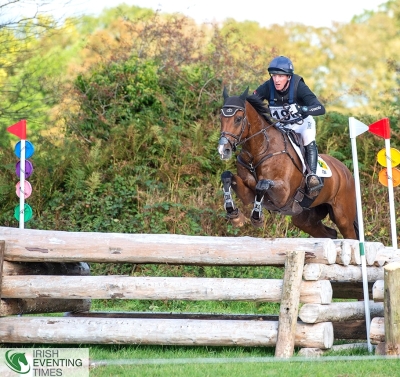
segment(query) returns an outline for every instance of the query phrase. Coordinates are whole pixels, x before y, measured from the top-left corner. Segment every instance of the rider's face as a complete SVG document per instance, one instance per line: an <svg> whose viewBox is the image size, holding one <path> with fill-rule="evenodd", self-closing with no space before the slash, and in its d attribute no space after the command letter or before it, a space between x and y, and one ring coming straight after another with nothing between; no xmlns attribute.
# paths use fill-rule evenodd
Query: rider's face
<svg viewBox="0 0 400 377"><path fill-rule="evenodd" d="M271 74L276 90L281 91L285 90L286 88L286 86L290 79L290 76L286 75L276 74Z"/></svg>

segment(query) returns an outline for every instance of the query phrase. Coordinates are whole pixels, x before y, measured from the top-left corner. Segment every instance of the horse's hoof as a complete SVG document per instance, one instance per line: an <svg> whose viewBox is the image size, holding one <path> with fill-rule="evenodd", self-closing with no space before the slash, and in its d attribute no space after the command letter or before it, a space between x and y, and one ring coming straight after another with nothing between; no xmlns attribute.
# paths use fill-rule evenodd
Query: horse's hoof
<svg viewBox="0 0 400 377"><path fill-rule="evenodd" d="M229 219L234 227L241 227L245 225L246 220L245 216L239 211L236 217L232 218L233 217L229 217Z"/></svg>
<svg viewBox="0 0 400 377"><path fill-rule="evenodd" d="M259 228L263 227L264 223L264 217L262 216L261 218L257 219L255 219L251 217L251 222L254 227Z"/></svg>

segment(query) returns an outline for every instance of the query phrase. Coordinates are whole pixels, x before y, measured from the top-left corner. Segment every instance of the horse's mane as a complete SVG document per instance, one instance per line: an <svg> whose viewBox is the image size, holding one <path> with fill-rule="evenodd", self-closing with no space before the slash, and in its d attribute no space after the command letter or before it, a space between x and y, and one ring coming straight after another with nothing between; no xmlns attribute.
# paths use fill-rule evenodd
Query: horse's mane
<svg viewBox="0 0 400 377"><path fill-rule="evenodd" d="M246 100L252 105L259 115L263 117L268 123L274 123L274 119L270 116L270 111L263 101L258 95L254 94L251 95L246 97Z"/></svg>

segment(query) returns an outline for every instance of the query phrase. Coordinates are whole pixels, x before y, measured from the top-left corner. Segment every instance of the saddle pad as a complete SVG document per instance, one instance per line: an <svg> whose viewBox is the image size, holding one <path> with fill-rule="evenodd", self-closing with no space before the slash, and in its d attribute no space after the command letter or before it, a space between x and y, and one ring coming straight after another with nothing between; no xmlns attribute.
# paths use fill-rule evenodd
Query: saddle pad
<svg viewBox="0 0 400 377"><path fill-rule="evenodd" d="M331 170L325 161L318 154L318 158L317 169L316 174L320 177L322 177L327 178L332 176L332 172ZM303 174L306 170L306 168L304 159L302 155L299 147L294 143L290 137L287 139L289 139L301 161L303 166Z"/></svg>
<svg viewBox="0 0 400 377"><path fill-rule="evenodd" d="M317 170L316 173L319 177L323 177L325 178L330 177L332 176L332 172L328 165L327 164L321 157L322 156L318 156Z"/></svg>
<svg viewBox="0 0 400 377"><path fill-rule="evenodd" d="M291 137L288 137L289 140L297 154L301 161L303 168L303 174L306 170L305 162L299 147L298 145L294 143ZM318 175L318 172L317 173Z"/></svg>

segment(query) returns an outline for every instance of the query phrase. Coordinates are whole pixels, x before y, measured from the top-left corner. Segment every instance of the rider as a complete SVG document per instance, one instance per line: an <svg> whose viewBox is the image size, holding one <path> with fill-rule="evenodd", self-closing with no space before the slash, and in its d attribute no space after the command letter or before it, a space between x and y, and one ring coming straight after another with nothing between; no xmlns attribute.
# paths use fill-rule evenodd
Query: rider
<svg viewBox="0 0 400 377"><path fill-rule="evenodd" d="M268 68L270 79L265 82L256 89L254 93L264 100L268 101L270 111L272 116L278 120L285 119L293 120L293 123L285 124L288 127L301 134L306 154L306 159L310 169L311 173L307 175L306 181L309 192L319 191L324 186L321 178L316 175L318 152L315 139L316 135L316 127L314 118L312 117L325 114L325 108L305 83L301 76L294 74L294 70L293 65L290 59L284 56L279 56L272 60Z"/></svg>

